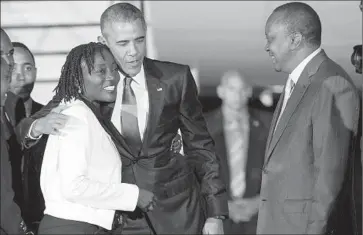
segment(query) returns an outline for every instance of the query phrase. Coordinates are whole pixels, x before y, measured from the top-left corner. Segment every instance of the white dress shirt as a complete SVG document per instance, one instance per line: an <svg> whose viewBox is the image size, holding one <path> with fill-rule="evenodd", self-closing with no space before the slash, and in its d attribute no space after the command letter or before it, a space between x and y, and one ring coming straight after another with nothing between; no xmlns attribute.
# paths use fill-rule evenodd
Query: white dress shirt
<svg viewBox="0 0 363 235"><path fill-rule="evenodd" d="M101 125L96 117L90 109L80 99L66 104L62 103L58 106L67 108L60 112L70 117L64 128L60 130L63 135L49 135L43 159L40 182L45 202L45 209L44 213L56 217L69 220L81 221L100 226L110 230L112 226L115 210L133 211L137 204L139 190L137 186L133 184L121 183L122 163L118 152L111 138Z"/></svg>
<svg viewBox="0 0 363 235"><path fill-rule="evenodd" d="M278 124L286 106L295 86L296 85L301 74L308 63L322 50L320 46L319 48L312 53L303 60L292 72L289 76L286 83L284 91L284 98L281 110L277 121L274 130L276 131Z"/></svg>
<svg viewBox="0 0 363 235"><path fill-rule="evenodd" d="M133 90L136 97L137 107L138 124L140 133L141 139L142 140L146 128L149 110L149 100L147 87L144 69L143 65L140 71L133 79L131 83L131 87ZM120 133L122 133L121 124L121 114L122 100L124 85L124 80L125 76L120 72L120 81L117 87L117 96L114 107L111 119L112 122Z"/></svg>
<svg viewBox="0 0 363 235"><path fill-rule="evenodd" d="M313 52L302 61L292 72L289 76L289 78L291 78L295 85L296 84L297 84L299 78L304 69L309 62L322 50L320 46L318 49Z"/></svg>

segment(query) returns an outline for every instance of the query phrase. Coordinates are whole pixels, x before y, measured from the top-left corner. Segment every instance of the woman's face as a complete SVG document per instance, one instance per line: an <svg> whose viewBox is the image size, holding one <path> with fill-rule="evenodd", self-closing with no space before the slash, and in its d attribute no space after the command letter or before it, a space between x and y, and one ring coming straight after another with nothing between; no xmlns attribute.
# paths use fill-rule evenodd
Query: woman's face
<svg viewBox="0 0 363 235"><path fill-rule="evenodd" d="M88 70L86 63L82 60L82 70L84 82L83 93L85 97L92 101L110 102L114 102L116 100L117 90L117 85L120 79L118 71L117 65L111 53L108 50L104 49L102 51L95 54L94 68L89 75Z"/></svg>

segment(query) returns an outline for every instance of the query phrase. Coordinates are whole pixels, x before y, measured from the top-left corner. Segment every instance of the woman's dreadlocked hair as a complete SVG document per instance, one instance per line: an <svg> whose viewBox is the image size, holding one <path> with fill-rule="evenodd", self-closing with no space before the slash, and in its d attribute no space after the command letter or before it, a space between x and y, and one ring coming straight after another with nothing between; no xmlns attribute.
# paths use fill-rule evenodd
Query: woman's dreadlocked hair
<svg viewBox="0 0 363 235"><path fill-rule="evenodd" d="M67 56L66 60L62 68L60 78L58 84L54 90L56 93L56 97L67 102L74 98L74 99L78 99L83 92L83 79L82 68L81 64L83 60L87 66L89 74L94 68L94 59L97 52L99 52L102 56L102 50L105 49L109 51L109 49L106 45L99 43L91 42L87 44L82 44L72 49Z"/></svg>

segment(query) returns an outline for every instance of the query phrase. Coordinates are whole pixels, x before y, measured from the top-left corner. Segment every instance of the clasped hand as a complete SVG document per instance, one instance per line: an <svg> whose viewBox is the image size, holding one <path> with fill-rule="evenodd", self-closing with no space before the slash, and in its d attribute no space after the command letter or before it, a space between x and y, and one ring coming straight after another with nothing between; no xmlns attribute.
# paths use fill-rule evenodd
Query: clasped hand
<svg viewBox="0 0 363 235"><path fill-rule="evenodd" d="M236 223L250 221L253 216L257 214L258 211L260 198L259 199L259 196L252 198L248 198L236 199L228 202L229 212L229 216L232 221Z"/></svg>

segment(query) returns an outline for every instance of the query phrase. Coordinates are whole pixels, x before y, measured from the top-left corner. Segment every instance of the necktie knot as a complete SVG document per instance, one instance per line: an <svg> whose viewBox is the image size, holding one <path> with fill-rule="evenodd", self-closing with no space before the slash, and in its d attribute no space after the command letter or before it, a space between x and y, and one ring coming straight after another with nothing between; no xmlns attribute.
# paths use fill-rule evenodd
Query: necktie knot
<svg viewBox="0 0 363 235"><path fill-rule="evenodd" d="M132 81L132 77L128 76L127 75L124 79L124 86L130 86Z"/></svg>
<svg viewBox="0 0 363 235"><path fill-rule="evenodd" d="M285 91L285 95L290 96L291 93L294 88L295 84L295 82L291 79L293 78L289 77L286 85Z"/></svg>

